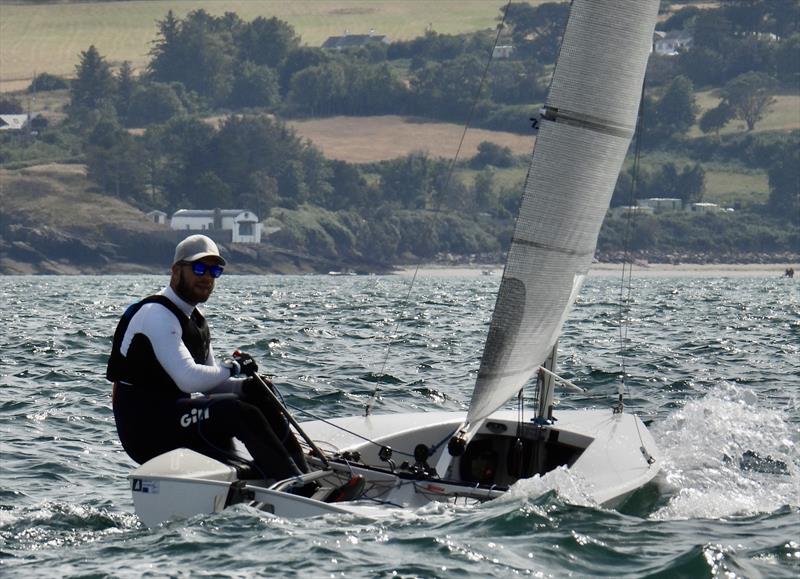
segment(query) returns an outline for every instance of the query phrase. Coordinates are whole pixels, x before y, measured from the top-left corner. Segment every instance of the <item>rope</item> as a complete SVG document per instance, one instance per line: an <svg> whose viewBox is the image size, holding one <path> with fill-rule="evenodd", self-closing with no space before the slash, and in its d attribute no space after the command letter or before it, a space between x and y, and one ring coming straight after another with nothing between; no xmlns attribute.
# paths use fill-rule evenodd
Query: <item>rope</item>
<svg viewBox="0 0 800 579"><path fill-rule="evenodd" d="M628 211L626 218L624 237L624 246L625 250L621 278L619 304L619 330L621 375L620 380L618 404L615 411L622 412L624 403L626 368L626 346L628 339L630 303L632 292L632 278L633 264L631 256L631 238L634 227L635 211ZM639 114L630 192L628 198L628 206L633 208L635 201L635 195L638 185L642 140L645 127L645 117L644 102L645 86L643 82L642 88L640 114Z"/></svg>
<svg viewBox="0 0 800 579"><path fill-rule="evenodd" d="M501 33L504 27L511 0L508 0L504 10L502 20L497 27L497 33L491 50L482 74L479 85L474 96L467 121L464 126L455 155L450 163L443 191L445 192L449 190L456 164L459 158L467 132L472 123L479 98L483 90L488 72L493 59L495 49L498 45ZM365 408L365 416L370 416L371 412L379 391L381 383L389 357L392 343L389 341L374 390ZM417 262L412 278L410 282L404 303L409 304L410 296L421 267L421 262ZM391 335L397 335L400 323L399 315L395 326ZM435 212L439 212L442 199L440 197Z"/></svg>
<svg viewBox="0 0 800 579"><path fill-rule="evenodd" d="M318 416L304 409L295 406L287 405L290 408L295 411L300 412L308 416L360 439L376 446L383 448L385 445L379 443L371 439ZM392 453L396 453L413 458L413 453L403 452L392 448Z"/></svg>

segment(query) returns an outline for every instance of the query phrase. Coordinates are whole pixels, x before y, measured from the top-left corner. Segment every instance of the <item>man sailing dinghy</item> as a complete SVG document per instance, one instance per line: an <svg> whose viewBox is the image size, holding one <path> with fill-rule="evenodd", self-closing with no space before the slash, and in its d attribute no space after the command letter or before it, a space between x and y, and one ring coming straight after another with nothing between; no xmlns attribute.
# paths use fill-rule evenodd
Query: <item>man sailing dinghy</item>
<svg viewBox="0 0 800 579"><path fill-rule="evenodd" d="M481 502L501 495L519 479L545 475L561 466L586 482L592 500L613 507L654 478L659 470L656 445L641 420L618 406L595 410L553 411L553 389L559 380L555 373L555 348L561 329L591 264L599 231L633 133L658 10L659 0L574 0L548 98L538 117L539 134L468 413L439 412L361 416L302 423L296 427L306 439L325 443L326 457L317 448L308 459L316 471L272 484L238 475L234 467L186 449L170 451L142 465L130 475L137 514L149 527L175 517L214 512L237 502L247 502L282 517L298 517L346 511L375 517L385 505L414 508L435 500L473 499ZM499 410L534 377L538 377L538 410L533 420L523 423L515 410ZM329 504L320 499L355 474L367 481L362 493L351 501ZM306 499L286 492L296 481L315 481L321 491ZM397 465L392 455L399 452L414 459Z"/></svg>

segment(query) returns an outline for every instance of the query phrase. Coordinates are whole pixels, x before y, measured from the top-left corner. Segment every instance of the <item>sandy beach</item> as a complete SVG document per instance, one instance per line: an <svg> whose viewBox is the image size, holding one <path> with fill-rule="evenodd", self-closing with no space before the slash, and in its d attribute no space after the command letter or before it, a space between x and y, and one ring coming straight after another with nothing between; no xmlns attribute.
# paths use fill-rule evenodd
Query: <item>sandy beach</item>
<svg viewBox="0 0 800 579"><path fill-rule="evenodd" d="M796 271L795 278L800 280L800 263L780 264L644 264L632 266L631 275L635 277L770 277L781 278L789 267ZM398 269L394 274L412 278L416 272L417 277L461 277L502 276L503 265L463 265L447 266L436 264L425 264L418 267L410 266ZM594 263L590 271L590 276L622 276L624 265L612 263Z"/></svg>

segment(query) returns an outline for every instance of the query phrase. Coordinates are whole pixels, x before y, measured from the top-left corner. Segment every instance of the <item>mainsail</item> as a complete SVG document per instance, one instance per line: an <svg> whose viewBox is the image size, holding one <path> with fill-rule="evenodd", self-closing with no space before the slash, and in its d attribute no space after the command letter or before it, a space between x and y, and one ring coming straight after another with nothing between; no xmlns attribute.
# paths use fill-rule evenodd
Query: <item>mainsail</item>
<svg viewBox="0 0 800 579"><path fill-rule="evenodd" d="M574 0L549 94L541 119L538 137L519 214L466 421L471 425L492 413L522 388L549 355L591 264L599 231L635 128L645 70L652 43L659 0Z"/></svg>

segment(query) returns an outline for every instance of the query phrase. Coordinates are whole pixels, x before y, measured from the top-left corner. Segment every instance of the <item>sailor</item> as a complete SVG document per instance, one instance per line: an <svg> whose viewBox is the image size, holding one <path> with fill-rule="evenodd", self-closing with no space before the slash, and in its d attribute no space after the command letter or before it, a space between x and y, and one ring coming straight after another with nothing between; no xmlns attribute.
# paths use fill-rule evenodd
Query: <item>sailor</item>
<svg viewBox="0 0 800 579"><path fill-rule="evenodd" d="M192 235L180 242L175 249L169 285L159 292L129 307L117 326L106 377L113 382L113 409L118 434L124 449L135 462L142 463L169 450L185 447L223 461L233 454L233 436L245 444L262 476L271 479L283 479L309 471L301 448L277 404L252 377L258 367L250 355L240 354L222 364L215 362L208 325L196 305L207 302L226 264L213 240L203 235Z"/></svg>

